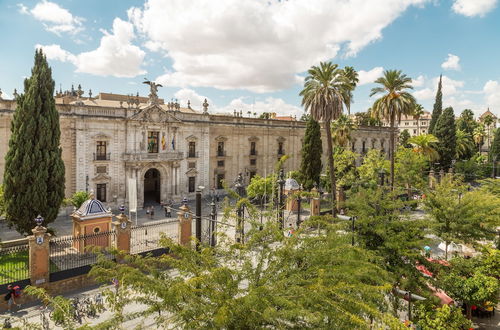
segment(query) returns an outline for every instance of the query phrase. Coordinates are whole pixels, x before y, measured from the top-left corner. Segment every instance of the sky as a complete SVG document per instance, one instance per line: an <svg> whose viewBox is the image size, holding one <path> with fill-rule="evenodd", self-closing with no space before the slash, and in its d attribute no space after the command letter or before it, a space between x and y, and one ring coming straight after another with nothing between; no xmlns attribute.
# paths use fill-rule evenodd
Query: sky
<svg viewBox="0 0 500 330"><path fill-rule="evenodd" d="M500 117L500 11L497 0L238 0L82 0L0 0L0 87L4 99L12 98L14 88L22 92L24 78L30 75L35 48L42 48L48 58L57 89L68 90L81 84L86 97L90 88L94 96L101 92L148 95L148 86L143 84L144 78L160 83L159 96L168 101L176 98L184 107L189 99L193 108L200 109L204 99L208 99L210 112L275 112L281 115L300 115L304 113L299 95L308 69L322 61L331 61L341 67L352 66L358 71L360 81L354 93L352 112L366 111L376 99L369 96L374 81L387 69L397 69L413 79L413 94L426 110L432 111L439 75L443 74L443 107L452 106L457 115L465 109L472 109L477 116L488 109Z"/></svg>

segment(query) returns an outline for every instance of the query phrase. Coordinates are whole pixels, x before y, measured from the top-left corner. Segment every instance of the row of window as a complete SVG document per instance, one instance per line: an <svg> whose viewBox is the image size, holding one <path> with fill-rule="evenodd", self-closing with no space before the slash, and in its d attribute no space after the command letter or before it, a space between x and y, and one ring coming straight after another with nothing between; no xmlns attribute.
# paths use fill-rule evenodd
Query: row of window
<svg viewBox="0 0 500 330"><path fill-rule="evenodd" d="M427 121L421 121L420 125L422 126L426 126L427 125ZM410 124L410 122L406 122L408 121L404 122L405 127L406 126L409 126ZM413 125L416 126L419 124L417 122L413 122Z"/></svg>
<svg viewBox="0 0 500 330"><path fill-rule="evenodd" d="M217 156L221 157L226 156L225 148L225 144L223 141L219 141L217 147ZM256 146L256 142L251 140L250 145L250 153L248 153L252 156L256 156L257 154ZM278 146L277 153L279 155L283 155L285 154L284 147L284 143L282 142L278 142Z"/></svg>

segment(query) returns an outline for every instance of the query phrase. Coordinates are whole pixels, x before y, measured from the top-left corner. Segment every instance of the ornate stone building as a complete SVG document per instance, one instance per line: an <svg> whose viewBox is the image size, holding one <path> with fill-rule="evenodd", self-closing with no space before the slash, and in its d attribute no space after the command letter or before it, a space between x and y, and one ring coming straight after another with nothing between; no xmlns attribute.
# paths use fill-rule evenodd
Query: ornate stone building
<svg viewBox="0 0 500 330"><path fill-rule="evenodd" d="M56 94L56 106L60 114L61 142L66 172L66 197L77 191L93 189L98 199L111 205L127 203L127 178L136 178L138 207L171 199L177 200L193 194L198 186L205 186L204 193L208 193L211 189L222 189L222 182L226 181L231 187L239 172L243 173L246 184L255 173L263 176L272 171L277 160L284 154L291 156L285 166L287 170L298 169L300 165L300 151L306 123L288 118L288 120L248 118L237 112L232 115L214 115L209 113L209 106L206 101L200 111L196 111L188 104L186 108L175 102L166 103L156 96L156 87L153 83L149 97L132 96L102 93L95 97L83 97L82 90ZM355 151L362 154L372 148L387 150L389 143L389 128L362 127L355 132L351 147ZM15 101L0 99L0 184L2 180L13 112L16 107Z"/></svg>

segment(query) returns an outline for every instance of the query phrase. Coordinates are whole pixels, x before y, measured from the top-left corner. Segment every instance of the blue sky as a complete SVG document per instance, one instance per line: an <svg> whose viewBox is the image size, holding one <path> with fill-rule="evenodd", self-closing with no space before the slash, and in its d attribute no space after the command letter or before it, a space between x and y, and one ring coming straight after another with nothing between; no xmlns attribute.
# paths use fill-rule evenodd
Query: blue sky
<svg viewBox="0 0 500 330"><path fill-rule="evenodd" d="M432 108L438 76L443 73L444 105L454 107L456 114L469 107L478 115L488 108L500 116L500 11L496 0L341 0L291 0L287 1L233 0L210 1L154 0L133 1L63 0L8 1L0 0L0 27L3 48L0 52L0 85L4 98L11 98L14 87L21 91L23 78L29 75L35 47L42 47L49 58L57 88L70 89L72 84L81 84L84 90L92 89L94 95L100 92L147 95L147 86L142 84L144 77L161 82L160 96L166 99L177 98L184 104L189 100L195 108L200 108L204 98L208 98L213 112L231 112L235 110L258 112L270 111L282 114L302 114L299 94L307 67L329 59L341 66L352 65L360 74L360 85L355 92L353 111L365 111L374 101L368 97L373 81L386 69L400 69L414 80L414 94L427 110Z"/></svg>

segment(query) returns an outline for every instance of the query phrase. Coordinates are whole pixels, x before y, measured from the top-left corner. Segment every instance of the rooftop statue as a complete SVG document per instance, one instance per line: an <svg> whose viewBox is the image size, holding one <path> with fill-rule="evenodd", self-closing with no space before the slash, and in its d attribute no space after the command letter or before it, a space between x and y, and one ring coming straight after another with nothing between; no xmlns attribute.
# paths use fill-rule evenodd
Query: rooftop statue
<svg viewBox="0 0 500 330"><path fill-rule="evenodd" d="M158 104L159 102L157 93L158 91L158 87L164 87L160 84L158 84L152 81L150 81L146 78L143 79L145 79L144 84L148 84L150 86L149 103L152 104Z"/></svg>

